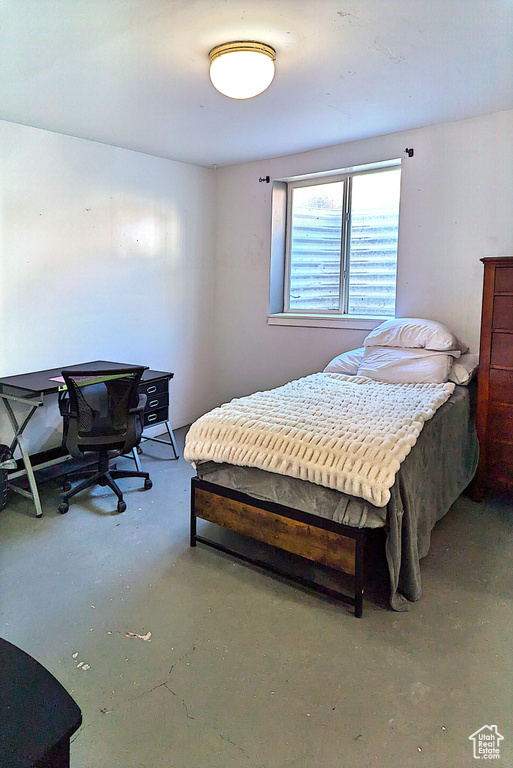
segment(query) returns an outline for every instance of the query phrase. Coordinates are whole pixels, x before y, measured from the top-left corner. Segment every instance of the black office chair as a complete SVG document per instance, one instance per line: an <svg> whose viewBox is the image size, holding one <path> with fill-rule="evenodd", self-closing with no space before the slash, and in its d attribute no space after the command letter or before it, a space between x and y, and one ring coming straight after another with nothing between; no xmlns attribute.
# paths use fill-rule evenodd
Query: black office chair
<svg viewBox="0 0 513 768"><path fill-rule="evenodd" d="M98 484L102 486L108 485L118 496L117 512L125 512L126 504L115 479L130 477L144 477L144 490L150 489L153 485L147 472L118 470L110 467L110 458L127 453L139 444L143 429L143 412L147 396L138 394L138 386L145 367L135 366L130 368L83 371L66 370L62 372L67 389L59 395L59 406L63 419L63 445L72 456L81 457L90 452L98 453L98 470L87 470L76 473L88 477L72 489L69 482L65 483L62 503L58 506L61 514L68 512L70 498L84 489Z"/></svg>

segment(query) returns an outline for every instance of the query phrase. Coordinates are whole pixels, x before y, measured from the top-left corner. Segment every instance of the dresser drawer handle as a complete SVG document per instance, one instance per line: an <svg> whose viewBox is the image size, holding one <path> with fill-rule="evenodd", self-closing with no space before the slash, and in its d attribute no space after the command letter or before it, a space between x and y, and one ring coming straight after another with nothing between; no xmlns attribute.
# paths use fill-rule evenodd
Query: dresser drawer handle
<svg viewBox="0 0 513 768"><path fill-rule="evenodd" d="M149 402L149 407L152 408L158 406L159 402L159 400L158 399L154 399Z"/></svg>
<svg viewBox="0 0 513 768"><path fill-rule="evenodd" d="M147 420L149 422L153 421L157 419L157 414L155 413L148 415Z"/></svg>
<svg viewBox="0 0 513 768"><path fill-rule="evenodd" d="M153 385L147 388L147 394L151 394L155 392L156 392L157 387L155 386L157 385Z"/></svg>

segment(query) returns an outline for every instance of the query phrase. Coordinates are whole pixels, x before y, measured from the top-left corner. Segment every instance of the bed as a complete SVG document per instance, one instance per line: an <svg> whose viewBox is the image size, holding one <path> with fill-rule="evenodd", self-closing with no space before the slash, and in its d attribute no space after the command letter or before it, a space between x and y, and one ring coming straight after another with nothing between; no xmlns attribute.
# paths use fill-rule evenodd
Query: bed
<svg viewBox="0 0 513 768"><path fill-rule="evenodd" d="M357 486L357 495L340 489L356 485L333 487L336 483L305 472L304 467L291 473L269 463L239 461L240 453L217 452L218 440L213 441L214 452L201 459L201 451L194 451L194 435L186 447L186 458L196 464L197 474L191 484L191 547L201 542L334 596L352 605L356 616L362 616L364 579L365 548L374 535L382 534L390 585L389 602L393 610L406 611L410 602L421 597L420 560L428 553L432 529L472 480L477 466L478 446L473 417L474 387L435 384L427 386L429 395L444 388L444 401L425 418L412 447L407 449L386 496ZM198 532L197 519L203 520L299 557L332 574L343 574L344 589L327 587L315 580L291 574L288 570L225 543ZM361 381L375 390L364 377L333 373L327 372L298 381L307 383L324 375L346 386ZM420 384L381 384L386 395L394 386L401 392L410 388L417 393ZM248 403L254 408L252 398L243 398L233 403ZM224 427L219 434L227 435Z"/></svg>

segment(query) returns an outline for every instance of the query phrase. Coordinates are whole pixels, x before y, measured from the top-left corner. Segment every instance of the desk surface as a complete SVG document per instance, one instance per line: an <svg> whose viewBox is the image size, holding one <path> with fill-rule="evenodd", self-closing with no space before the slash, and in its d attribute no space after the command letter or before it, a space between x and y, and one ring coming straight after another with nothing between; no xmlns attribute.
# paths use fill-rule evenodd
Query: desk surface
<svg viewBox="0 0 513 768"><path fill-rule="evenodd" d="M60 376L63 370L77 370L86 372L99 368L122 369L128 367L134 367L129 364L106 361L93 361L59 368L39 371L0 378L0 393L10 394L13 389L28 397L33 396L57 393L62 385L52 379ZM147 381L162 378L172 379L173 373L147 369L143 373L141 381Z"/></svg>

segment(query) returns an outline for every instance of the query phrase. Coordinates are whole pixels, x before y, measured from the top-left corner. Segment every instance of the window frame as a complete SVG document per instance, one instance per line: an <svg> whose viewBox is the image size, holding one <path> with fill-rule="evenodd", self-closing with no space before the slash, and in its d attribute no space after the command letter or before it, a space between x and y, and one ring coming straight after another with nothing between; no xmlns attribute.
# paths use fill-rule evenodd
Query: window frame
<svg viewBox="0 0 513 768"><path fill-rule="evenodd" d="M284 228L281 259L283 266L282 307L280 312L272 311L271 301L268 319L269 324L335 327L372 328L391 316L357 315L349 314L350 235L351 231L352 199L353 177L387 171L400 170L402 179L402 168L401 157L364 165L280 179L275 181L286 187L285 200L285 209L282 213ZM293 189L331 183L338 181L344 182L341 235L340 259L339 304L337 309L312 309L299 310L290 308L290 289L291 263L290 250L291 244ZM273 242L275 238L275 224L281 222L281 217L276 217L273 209ZM271 291L273 291L273 271L271 262ZM397 272L396 274L396 307L397 305ZM399 248L395 262L399 264Z"/></svg>

